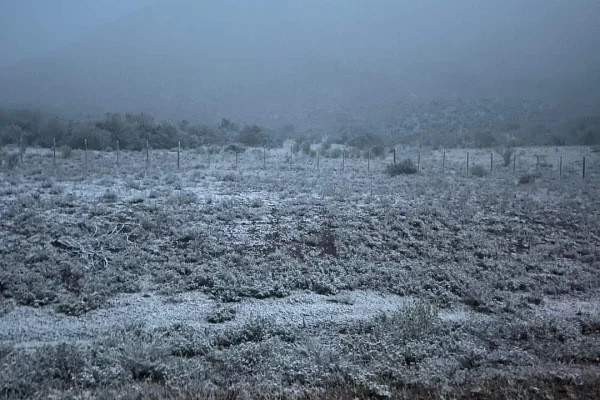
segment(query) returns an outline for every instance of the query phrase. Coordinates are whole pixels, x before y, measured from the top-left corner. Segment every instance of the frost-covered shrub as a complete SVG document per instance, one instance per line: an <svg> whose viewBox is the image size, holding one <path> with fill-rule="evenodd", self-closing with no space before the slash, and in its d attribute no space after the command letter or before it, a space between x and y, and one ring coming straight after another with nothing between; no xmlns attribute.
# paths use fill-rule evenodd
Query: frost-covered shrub
<svg viewBox="0 0 600 400"><path fill-rule="evenodd" d="M488 173L488 172L483 166L479 165L474 165L470 170L470 174L476 177L485 177Z"/></svg>
<svg viewBox="0 0 600 400"><path fill-rule="evenodd" d="M396 164L390 164L386 167L386 171L389 176L394 176L412 174L416 174L418 171L416 165L412 159L408 158Z"/></svg>

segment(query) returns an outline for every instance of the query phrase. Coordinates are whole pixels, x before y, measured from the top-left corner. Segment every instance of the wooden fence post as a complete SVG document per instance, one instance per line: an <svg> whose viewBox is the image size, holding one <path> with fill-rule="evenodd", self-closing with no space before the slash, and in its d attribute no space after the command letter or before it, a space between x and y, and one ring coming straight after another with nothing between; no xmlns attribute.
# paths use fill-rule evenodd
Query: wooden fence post
<svg viewBox="0 0 600 400"><path fill-rule="evenodd" d="M516 152L513 159L513 176L515 175L516 171L516 161L517 157Z"/></svg>
<svg viewBox="0 0 600 400"><path fill-rule="evenodd" d="M396 146L394 146L393 153L393 163L396 164Z"/></svg>
<svg viewBox="0 0 600 400"><path fill-rule="evenodd" d="M417 168L418 172L420 170L420 166L421 154L421 150L419 149L418 153Z"/></svg>
<svg viewBox="0 0 600 400"><path fill-rule="evenodd" d="M87 139L84 139L85 149L85 165L87 169L88 159L87 153L88 149L88 144Z"/></svg>
<svg viewBox="0 0 600 400"><path fill-rule="evenodd" d="M490 170L490 172L493 172L493 152L491 152Z"/></svg>
<svg viewBox="0 0 600 400"><path fill-rule="evenodd" d="M263 149L263 167L266 171L266 146L264 146Z"/></svg>
<svg viewBox="0 0 600 400"><path fill-rule="evenodd" d="M177 155L177 169L179 172L180 168L180 154L181 148L180 141L178 142Z"/></svg>
<svg viewBox="0 0 600 400"><path fill-rule="evenodd" d="M345 148L343 148L342 151L342 171L346 170L345 169Z"/></svg>
<svg viewBox="0 0 600 400"><path fill-rule="evenodd" d="M469 152L467 152L467 157L466 168L467 176L469 172Z"/></svg>
<svg viewBox="0 0 600 400"><path fill-rule="evenodd" d="M371 151L372 150L368 149L368 171L370 171L370 165Z"/></svg>
<svg viewBox="0 0 600 400"><path fill-rule="evenodd" d="M539 161L540 157L538 154L536 157L536 173L538 173L539 167Z"/></svg>
<svg viewBox="0 0 600 400"><path fill-rule="evenodd" d="M20 162L21 166L23 166L24 156L23 138L22 134L20 137L19 144L19 148Z"/></svg>
<svg viewBox="0 0 600 400"><path fill-rule="evenodd" d="M317 162L316 166L317 170L319 169L320 157L320 148L317 152Z"/></svg>
<svg viewBox="0 0 600 400"><path fill-rule="evenodd" d="M442 170L443 173L445 170L445 165L446 151L444 151L443 154Z"/></svg>
<svg viewBox="0 0 600 400"><path fill-rule="evenodd" d="M560 156L559 167L559 176L563 177L562 176L562 168L563 158L564 157Z"/></svg>
<svg viewBox="0 0 600 400"><path fill-rule="evenodd" d="M147 139L146 144L146 163L148 167L149 164L149 142Z"/></svg>
<svg viewBox="0 0 600 400"><path fill-rule="evenodd" d="M55 168L56 164L56 141L54 137L53 139L53 165Z"/></svg>
<svg viewBox="0 0 600 400"><path fill-rule="evenodd" d="M582 178L585 179L586 169L586 158L587 157L583 156L583 160L582 173Z"/></svg>
<svg viewBox="0 0 600 400"><path fill-rule="evenodd" d="M238 150L236 147L235 154L235 168L237 171L238 163Z"/></svg>
<svg viewBox="0 0 600 400"><path fill-rule="evenodd" d="M116 143L116 153L117 151L116 165L119 166L119 157L120 153L119 140L117 140Z"/></svg>

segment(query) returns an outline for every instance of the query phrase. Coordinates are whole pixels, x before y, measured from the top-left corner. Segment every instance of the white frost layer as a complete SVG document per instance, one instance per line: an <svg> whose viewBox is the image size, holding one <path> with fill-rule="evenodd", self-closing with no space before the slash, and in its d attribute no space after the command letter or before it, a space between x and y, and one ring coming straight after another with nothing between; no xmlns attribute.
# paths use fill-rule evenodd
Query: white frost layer
<svg viewBox="0 0 600 400"><path fill-rule="evenodd" d="M205 294L194 292L189 292L168 298L157 295L128 294L119 296L112 300L107 308L92 311L82 316L68 316L56 313L50 308L39 309L27 307L18 307L0 318L0 342L24 346L48 343L89 341L97 338L133 323L142 323L149 329L168 326L178 323L200 328L217 327L213 324L209 324L206 319L220 305ZM314 327L324 323L342 323L360 320L367 320L382 312L388 313L399 311L412 302L410 298L368 291L353 291L335 296L324 296L309 292L296 292L289 296L281 299L245 299L239 303L223 305L237 309L235 319L218 325L218 327L237 327L256 317L272 317L276 323L299 326L304 325ZM455 321L472 317L471 313L462 311L444 311L439 318Z"/></svg>

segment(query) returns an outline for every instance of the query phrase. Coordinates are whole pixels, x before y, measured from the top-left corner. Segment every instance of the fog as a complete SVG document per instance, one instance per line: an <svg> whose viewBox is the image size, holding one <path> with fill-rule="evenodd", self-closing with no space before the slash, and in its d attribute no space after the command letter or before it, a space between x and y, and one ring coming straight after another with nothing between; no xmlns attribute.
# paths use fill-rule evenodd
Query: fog
<svg viewBox="0 0 600 400"><path fill-rule="evenodd" d="M476 1L309 0L292 2L277 0L207 0L131 1L127 7L116 7L118 2L97 2L94 8L58 6L59 12L41 12L44 2L5 1L0 8L4 23L17 13L24 24L31 15L27 30L17 23L3 27L1 50L11 61L3 60L0 72L0 105L32 105L63 113L81 112L95 114L111 111L145 111L161 117L215 121L225 117L264 124L321 124L348 113L367 118L393 112L401 102L443 98L508 98L517 101L540 98L552 102L587 105L598 103L600 67L600 3L596 1ZM50 38L40 42L40 35Z"/></svg>

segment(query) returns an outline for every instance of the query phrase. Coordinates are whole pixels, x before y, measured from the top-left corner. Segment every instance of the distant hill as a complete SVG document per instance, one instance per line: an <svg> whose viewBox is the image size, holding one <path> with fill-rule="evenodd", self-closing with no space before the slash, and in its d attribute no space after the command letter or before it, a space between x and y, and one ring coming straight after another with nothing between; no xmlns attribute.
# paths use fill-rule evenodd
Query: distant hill
<svg viewBox="0 0 600 400"><path fill-rule="evenodd" d="M68 112L144 111L160 117L216 121L226 117L247 122L270 124L328 123L348 114L366 118L377 116L385 109L389 116L394 114L393 105L397 99L452 97L551 97L590 101L598 98L600 53L591 51L598 41L593 34L599 30L582 9L582 16L569 14L571 8L554 1L540 14L535 7L549 2L531 1L532 10L522 10L519 2L509 1L483 7L476 0L467 0L451 5L439 2L415 2L339 0L311 0L292 2L277 0L242 1L238 0L169 0L147 7L124 19L104 27L85 40L40 58L27 60L0 70L0 104L31 104ZM561 28L560 22L578 24L573 32ZM546 27L546 20L556 21L553 28Z"/></svg>

